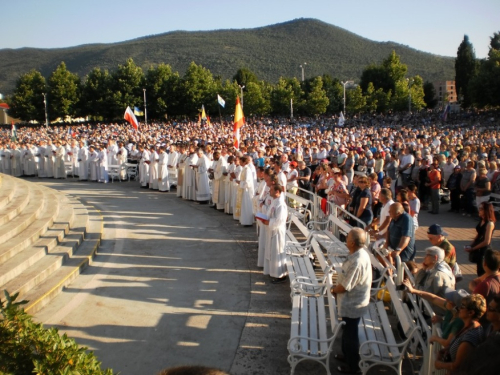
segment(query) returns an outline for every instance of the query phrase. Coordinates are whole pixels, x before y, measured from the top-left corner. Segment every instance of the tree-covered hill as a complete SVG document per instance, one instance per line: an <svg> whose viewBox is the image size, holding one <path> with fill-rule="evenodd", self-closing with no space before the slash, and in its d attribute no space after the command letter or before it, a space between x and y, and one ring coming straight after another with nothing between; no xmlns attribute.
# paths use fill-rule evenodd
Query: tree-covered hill
<svg viewBox="0 0 500 375"><path fill-rule="evenodd" d="M145 69L154 64L163 63L170 64L173 70L183 73L192 61L207 68L215 75L220 75L223 79L232 78L239 68L245 67L256 73L259 79L274 82L281 76L301 78L300 64L307 62L305 78L325 74L342 79L359 80L363 69L368 65L374 63L378 64L394 50L401 58L401 62L407 64L409 75L419 75L426 81L454 79L454 59L426 53L392 42L374 42L332 25L313 19L299 19L288 22L254 29L226 30L191 32L176 31L113 44L96 44L58 49L45 49L29 48L0 50L0 93L11 94L17 78L32 69L38 70L47 78L63 60L69 70L83 78L94 67L113 70L131 56L135 63Z"/></svg>

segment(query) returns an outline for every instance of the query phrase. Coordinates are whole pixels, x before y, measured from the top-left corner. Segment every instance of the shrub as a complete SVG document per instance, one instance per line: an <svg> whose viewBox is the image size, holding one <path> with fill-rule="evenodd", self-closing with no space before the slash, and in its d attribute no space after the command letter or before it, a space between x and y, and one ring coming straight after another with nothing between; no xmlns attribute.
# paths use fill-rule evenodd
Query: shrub
<svg viewBox="0 0 500 375"><path fill-rule="evenodd" d="M42 325L33 321L31 316L25 312L22 307L27 301L16 302L17 294L11 296L5 291L5 301L0 300L0 374L28 375L33 373L46 375L73 374L112 375L113 373L111 369L101 370L101 364L92 352L87 352L87 347L81 347L72 339L65 334L61 336L56 328L45 329Z"/></svg>

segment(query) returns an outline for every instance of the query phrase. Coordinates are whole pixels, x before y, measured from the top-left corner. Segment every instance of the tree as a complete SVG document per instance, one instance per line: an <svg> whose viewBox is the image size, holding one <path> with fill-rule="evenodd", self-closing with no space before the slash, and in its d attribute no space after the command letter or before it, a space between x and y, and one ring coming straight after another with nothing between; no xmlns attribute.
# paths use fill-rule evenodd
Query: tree
<svg viewBox="0 0 500 375"><path fill-rule="evenodd" d="M244 112L246 116L255 115L267 115L270 111L270 102L268 97L267 99L263 93L263 85L253 82L249 82L246 86L246 92L244 96Z"/></svg>
<svg viewBox="0 0 500 375"><path fill-rule="evenodd" d="M13 94L10 98L8 102L10 108L8 112L10 117L18 118L24 121L28 121L35 120L41 123L44 123L45 115L44 98L43 94L47 92L46 83L45 79L40 72L32 69L31 71L20 76L16 83L16 87ZM47 99L50 100L50 95Z"/></svg>
<svg viewBox="0 0 500 375"><path fill-rule="evenodd" d="M51 75L48 81L50 101L49 102L49 115L52 120L60 117L64 120L64 116L72 116L76 115L78 108L81 92L81 87L80 78L75 74L68 71L64 62L62 62Z"/></svg>
<svg viewBox="0 0 500 375"><path fill-rule="evenodd" d="M237 82L237 84L241 86L245 85L246 86L250 83L258 83L257 75L247 68L240 68L235 75L234 74L233 80Z"/></svg>
<svg viewBox="0 0 500 375"><path fill-rule="evenodd" d="M184 105L184 109L183 113L187 115L196 115L203 104L206 109L216 112L216 85L212 73L207 69L201 66L191 62L181 82L182 96L182 100Z"/></svg>
<svg viewBox="0 0 500 375"><path fill-rule="evenodd" d="M366 105L366 98L363 94L361 87L358 84L356 87L348 90L346 90L346 113L356 114L361 112L365 109Z"/></svg>
<svg viewBox="0 0 500 375"><path fill-rule="evenodd" d="M308 114L316 116L325 113L327 109L329 104L329 100L326 93L323 89L323 82L320 76L313 79L310 86L310 91L308 92L305 104L305 108Z"/></svg>
<svg viewBox="0 0 500 375"><path fill-rule="evenodd" d="M376 111L378 106L378 98L376 94L377 93L372 82L370 82L366 90L365 94L366 100L366 104L365 111L370 113Z"/></svg>
<svg viewBox="0 0 500 375"><path fill-rule="evenodd" d="M323 81L323 87L325 91L326 95L329 100L329 104L327 109L327 113L334 114L339 114L343 109L343 87L340 82L337 78L333 79L330 75L323 75L322 79Z"/></svg>
<svg viewBox="0 0 500 375"><path fill-rule="evenodd" d="M98 120L111 120L115 117L111 106L113 94L111 86L112 82L111 76L107 70L102 71L100 68L95 68L89 72L82 86L82 90L80 104L80 116L90 116Z"/></svg>
<svg viewBox="0 0 500 375"><path fill-rule="evenodd" d="M480 63L478 74L472 78L469 87L470 91L470 95L474 104L480 107L496 106L500 106L500 50L492 47L497 43L492 43L488 54L488 58ZM491 41L496 37L499 34L495 34Z"/></svg>
<svg viewBox="0 0 500 375"><path fill-rule="evenodd" d="M118 69L112 74L111 85L113 93L112 96L111 110L115 118L122 118L127 106L141 106L143 102L143 93L144 75L141 67L137 66L131 58L129 58L124 65L118 65Z"/></svg>
<svg viewBox="0 0 500 375"><path fill-rule="evenodd" d="M181 114L179 110L179 88L180 77L177 72L173 73L170 66L162 63L155 67L150 67L146 73L145 80L147 111L148 118L155 119L163 119L166 113L173 115L176 114Z"/></svg>
<svg viewBox="0 0 500 375"><path fill-rule="evenodd" d="M424 93L424 101L426 105L427 108L431 109L435 108L438 102L438 100L436 96L436 91L434 85L430 82L426 82L423 87Z"/></svg>
<svg viewBox="0 0 500 375"><path fill-rule="evenodd" d="M490 49L500 50L500 32L495 32L491 38L490 39Z"/></svg>
<svg viewBox="0 0 500 375"><path fill-rule="evenodd" d="M457 51L457 56L455 60L455 83L457 95L463 98L460 105L464 108L467 108L472 104L472 99L469 93L469 84L476 74L476 59L473 47L469 40L468 36L464 34L464 38Z"/></svg>
<svg viewBox="0 0 500 375"><path fill-rule="evenodd" d="M280 77L279 81L273 88L271 96L271 105L273 114L286 116L290 115L290 108L291 100L293 100L294 113L301 113L303 110L303 93L300 82L295 78L286 78Z"/></svg>

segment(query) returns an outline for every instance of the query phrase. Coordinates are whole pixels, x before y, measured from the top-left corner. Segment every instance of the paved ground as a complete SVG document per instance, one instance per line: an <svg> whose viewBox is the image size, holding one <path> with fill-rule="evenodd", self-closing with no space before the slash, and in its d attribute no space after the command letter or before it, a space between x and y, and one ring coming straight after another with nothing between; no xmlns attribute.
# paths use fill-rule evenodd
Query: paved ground
<svg viewBox="0 0 500 375"><path fill-rule="evenodd" d="M183 364L200 364L217 367L234 374L289 374L286 345L289 337L290 314L289 284L272 285L256 266L256 243L255 228L243 228L230 217L206 206L184 201L172 194L139 189L136 183L95 184L70 181L42 181L45 185L67 192L97 207L101 212L105 221L102 245L92 265L50 304L36 315L37 320L57 327L94 351L105 367L110 367L122 374L154 374L163 368ZM425 235L427 226L435 222L445 227L457 249L464 274L471 280L475 269L465 265L466 257L463 248L473 237L475 223L473 219L446 213L439 216L421 213L421 227L417 234L420 254L428 243ZM307 363L298 367L297 375L323 372L318 365ZM494 240L500 244L497 232ZM446 211L448 207L444 204L441 211Z"/></svg>

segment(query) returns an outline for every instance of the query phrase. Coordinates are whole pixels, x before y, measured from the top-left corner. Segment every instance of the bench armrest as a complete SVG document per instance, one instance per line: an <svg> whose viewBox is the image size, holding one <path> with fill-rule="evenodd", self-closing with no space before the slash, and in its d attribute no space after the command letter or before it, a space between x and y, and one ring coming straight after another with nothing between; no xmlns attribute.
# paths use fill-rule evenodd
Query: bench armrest
<svg viewBox="0 0 500 375"><path fill-rule="evenodd" d="M406 340L400 343L393 343L391 344L384 342L374 340L370 340L363 342L360 346L359 351L361 359L361 362L368 360L374 362L385 364L388 362L386 361L382 361L375 359L375 355L370 346L371 345L383 346L388 348L390 353L395 357L390 363L397 363L402 360L406 352L406 348L411 341L415 335L420 329L419 327L414 327L410 332ZM395 355L393 351L390 350L390 348L399 348L399 354ZM363 354L364 349L368 351L368 354Z"/></svg>

